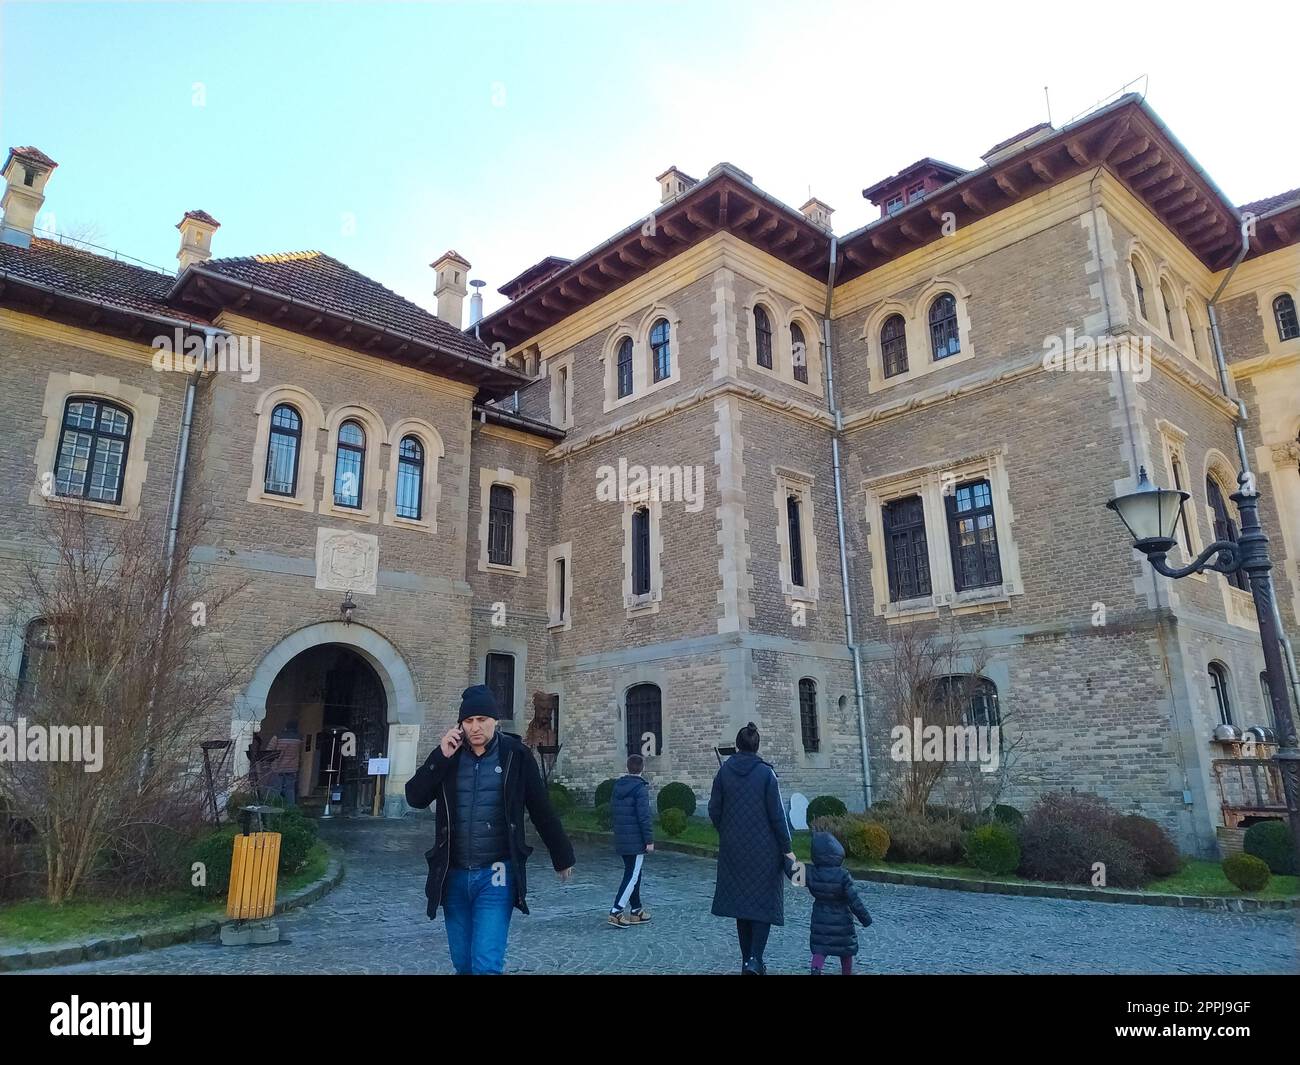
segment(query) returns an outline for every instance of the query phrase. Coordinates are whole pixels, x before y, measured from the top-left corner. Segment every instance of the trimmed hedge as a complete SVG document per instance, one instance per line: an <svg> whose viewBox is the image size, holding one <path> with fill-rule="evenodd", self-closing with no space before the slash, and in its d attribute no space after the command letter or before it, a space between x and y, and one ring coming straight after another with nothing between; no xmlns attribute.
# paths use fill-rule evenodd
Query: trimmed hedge
<svg viewBox="0 0 1300 1065"><path fill-rule="evenodd" d="M816 818L825 817L843 817L847 812L847 808L844 802L835 796L827 795L820 795L810 801L807 808L806 817L809 824Z"/></svg>
<svg viewBox="0 0 1300 1065"><path fill-rule="evenodd" d="M1142 887L1151 877L1141 851L1116 833L1117 814L1103 799L1090 793L1054 792L1042 796L1031 810L1020 833L1020 874L1030 879L1079 884L1093 886L1094 870L1104 875L1104 887Z"/></svg>
<svg viewBox="0 0 1300 1065"><path fill-rule="evenodd" d="M674 781L667 784L659 792L657 798L657 808L661 815L670 809L679 809L687 819L694 814L696 807L696 799L693 791L688 784Z"/></svg>
<svg viewBox="0 0 1300 1065"><path fill-rule="evenodd" d="M1245 852L1264 861L1272 874L1291 875L1296 874L1294 846L1291 833L1287 825L1279 820L1269 820L1256 823L1246 830L1243 846Z"/></svg>
<svg viewBox="0 0 1300 1065"><path fill-rule="evenodd" d="M971 830L965 840L965 853L967 861L976 868L993 875L1006 875L1014 872L1020 863L1020 848L1014 832L1004 824L990 823Z"/></svg>
<svg viewBox="0 0 1300 1065"><path fill-rule="evenodd" d="M891 808L881 811L878 804L872 806L872 818L883 826L890 838L890 846L886 856L888 861L936 864L958 864L963 860L962 829L958 821L946 818L934 820L908 814L900 809Z"/></svg>
<svg viewBox="0 0 1300 1065"><path fill-rule="evenodd" d="M687 816L683 810L677 807L670 807L661 811L659 820L661 826L668 835L675 837L681 835L687 825Z"/></svg>
<svg viewBox="0 0 1300 1065"><path fill-rule="evenodd" d="M1261 858L1243 852L1231 855L1222 862L1222 870L1226 878L1241 891L1258 892L1266 886L1271 877L1269 866Z"/></svg>
<svg viewBox="0 0 1300 1065"><path fill-rule="evenodd" d="M612 802L612 793L616 782L614 778L607 778L600 783L595 790L593 803L595 807Z"/></svg>

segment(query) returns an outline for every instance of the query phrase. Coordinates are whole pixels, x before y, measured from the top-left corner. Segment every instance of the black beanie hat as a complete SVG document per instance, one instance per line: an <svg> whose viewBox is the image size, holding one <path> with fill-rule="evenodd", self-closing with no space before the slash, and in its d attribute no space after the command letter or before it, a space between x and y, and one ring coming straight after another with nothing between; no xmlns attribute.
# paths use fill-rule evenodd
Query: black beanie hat
<svg viewBox="0 0 1300 1065"><path fill-rule="evenodd" d="M496 700L491 690L485 685L475 685L465 689L462 694L462 700L459 712L458 721L463 721L466 717L477 716L486 716L495 719L500 718Z"/></svg>

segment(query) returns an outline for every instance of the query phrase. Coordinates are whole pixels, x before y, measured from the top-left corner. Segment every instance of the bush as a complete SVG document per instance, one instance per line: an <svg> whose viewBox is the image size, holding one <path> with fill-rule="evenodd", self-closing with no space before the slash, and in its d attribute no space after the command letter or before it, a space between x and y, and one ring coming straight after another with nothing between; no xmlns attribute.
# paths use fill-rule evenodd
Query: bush
<svg viewBox="0 0 1300 1065"><path fill-rule="evenodd" d="M976 819L974 814L948 805L926 805L925 818L931 821L951 821L957 823L963 831L975 827Z"/></svg>
<svg viewBox="0 0 1300 1065"><path fill-rule="evenodd" d="M809 802L806 814L809 825L815 818L826 817L843 817L847 812L847 808L844 802L834 796L822 795L816 797Z"/></svg>
<svg viewBox="0 0 1300 1065"><path fill-rule="evenodd" d="M193 844L189 850L186 867L187 883L194 862L202 862L205 868L206 883L196 889L206 897L218 897L226 895L229 885L234 838L239 832L234 826L224 826L202 837Z"/></svg>
<svg viewBox="0 0 1300 1065"><path fill-rule="evenodd" d="M1104 865L1105 886L1139 887L1151 879L1142 852L1116 832L1117 815L1105 801L1093 794L1056 792L1042 796L1030 811L1020 834L1020 874L1035 880L1092 885L1095 863Z"/></svg>
<svg viewBox="0 0 1300 1065"><path fill-rule="evenodd" d="M1015 872L1020 862L1020 849L1014 832L1004 824L992 823L972 829L965 839L965 853L967 861L978 870L994 875L1005 875Z"/></svg>
<svg viewBox="0 0 1300 1065"><path fill-rule="evenodd" d="M317 832L315 823L301 816L296 817L283 816L278 819L278 830L281 835L278 869L281 876L292 874L300 869L317 839Z"/></svg>
<svg viewBox="0 0 1300 1065"><path fill-rule="evenodd" d="M670 809L679 809L687 819L694 814L696 807L696 799L693 791L688 784L680 782L670 782L659 791L657 798L657 808L661 815Z"/></svg>
<svg viewBox="0 0 1300 1065"><path fill-rule="evenodd" d="M1266 886L1271 876L1270 869L1267 863L1254 855L1243 852L1231 855L1222 862L1222 870L1226 878L1241 891L1258 892Z"/></svg>
<svg viewBox="0 0 1300 1065"><path fill-rule="evenodd" d="M1024 814L1018 809L1009 805L997 804L992 809L992 818L993 822L1017 829L1025 822Z"/></svg>
<svg viewBox="0 0 1300 1065"><path fill-rule="evenodd" d="M593 804L597 807L611 802L613 789L616 782L614 778L607 778L600 783L595 790Z"/></svg>
<svg viewBox="0 0 1300 1065"><path fill-rule="evenodd" d="M1149 875L1153 877L1167 877L1176 873L1182 868L1182 859L1172 840L1163 827L1151 819L1136 815L1126 815L1117 818L1114 824L1115 834L1132 845L1139 853Z"/></svg>
<svg viewBox="0 0 1300 1065"><path fill-rule="evenodd" d="M855 818L851 823L848 833L849 842L846 850L850 857L859 860L873 863L882 861L889 850L890 838L888 831L877 822L861 821Z"/></svg>
<svg viewBox="0 0 1300 1065"><path fill-rule="evenodd" d="M879 813L877 805L872 808L874 818L888 832L890 844L886 857L888 861L939 864L957 864L963 860L962 830L958 821L946 819L934 820L907 814L901 810L889 809Z"/></svg>
<svg viewBox="0 0 1300 1065"><path fill-rule="evenodd" d="M1281 820L1267 820L1252 825L1246 831L1243 844L1245 853L1263 860L1272 874L1291 875L1296 873L1292 836L1287 825Z"/></svg>
<svg viewBox="0 0 1300 1065"><path fill-rule="evenodd" d="M596 805L595 810L596 821L600 829L604 831L610 831L613 827L613 819L612 804L607 801Z"/></svg>
<svg viewBox="0 0 1300 1065"><path fill-rule="evenodd" d="M553 808L557 813L562 814L572 810L575 805L575 801L570 791L564 784L557 782L551 782L548 786L548 798Z"/></svg>
<svg viewBox="0 0 1300 1065"><path fill-rule="evenodd" d="M668 835L675 837L683 833L687 825L687 815L680 807L670 807L661 811L659 820L661 826Z"/></svg>

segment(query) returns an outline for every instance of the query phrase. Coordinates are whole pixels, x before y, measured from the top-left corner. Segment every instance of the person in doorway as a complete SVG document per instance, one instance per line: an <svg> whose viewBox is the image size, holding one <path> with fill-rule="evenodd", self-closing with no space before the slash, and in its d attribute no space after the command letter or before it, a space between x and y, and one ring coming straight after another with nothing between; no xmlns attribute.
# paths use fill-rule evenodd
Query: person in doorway
<svg viewBox="0 0 1300 1065"><path fill-rule="evenodd" d="M644 758L638 754L631 754L626 761L627 774L615 781L611 801L615 850L623 859L624 873L608 918L609 924L621 928L646 923L651 919L649 912L643 908L640 893L645 855L654 851L653 824L650 809L648 785L643 776Z"/></svg>
<svg viewBox="0 0 1300 1065"><path fill-rule="evenodd" d="M795 862L789 829L774 768L757 755L761 734L751 721L736 734L736 751L720 768L714 779L708 810L711 821L719 833L716 888L711 911L715 916L735 918L741 954L743 975L767 975L763 955L772 925L783 925L783 894L786 869Z"/></svg>
<svg viewBox="0 0 1300 1065"><path fill-rule="evenodd" d="M299 736L297 719L288 721L283 731L272 739L266 746L267 752L275 752L276 758L268 764L267 770L270 775L270 786L273 793L280 795L288 807L296 804L302 748L303 744Z"/></svg>
<svg viewBox="0 0 1300 1065"><path fill-rule="evenodd" d="M859 886L843 865L845 854L843 845L829 832L813 833L811 845L812 866L806 867L806 887L814 899L810 925L811 974L820 975L827 956L839 957L842 975L852 975L852 962L859 948L854 922L855 917L865 928L871 924L871 917L861 896Z"/></svg>
<svg viewBox="0 0 1300 1065"><path fill-rule="evenodd" d="M525 844L523 816L525 809L542 839L561 881L569 881L575 862L573 849L549 801L534 757L518 737L498 730L498 706L490 689L481 684L464 690L457 725L445 733L440 743L405 785L406 800L412 807L423 810L436 800L436 843L425 855L429 870L426 882L427 915L434 920L440 904L444 910L450 955L456 974L500 974L504 968L509 922L515 908L526 914L526 860L532 849Z"/></svg>

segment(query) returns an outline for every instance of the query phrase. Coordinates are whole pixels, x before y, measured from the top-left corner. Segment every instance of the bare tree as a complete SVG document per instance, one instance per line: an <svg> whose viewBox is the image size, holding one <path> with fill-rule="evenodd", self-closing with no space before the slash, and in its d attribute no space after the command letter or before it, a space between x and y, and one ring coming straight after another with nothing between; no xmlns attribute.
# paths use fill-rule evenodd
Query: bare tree
<svg viewBox="0 0 1300 1065"><path fill-rule="evenodd" d="M24 670L3 701L14 711L9 727L17 743L29 746L0 762L0 791L16 814L35 826L45 853L48 901L59 904L81 888L97 857L121 835L179 805L199 806L197 790L202 786L198 746L224 702L237 670L227 661L212 622L240 586L215 587L200 569L186 564L200 525L193 522L179 530L171 562L166 551L166 530L146 519L127 521L101 516L77 502L51 502L45 546L26 562L22 579L8 591L10 617L42 619L28 630Z"/></svg>

